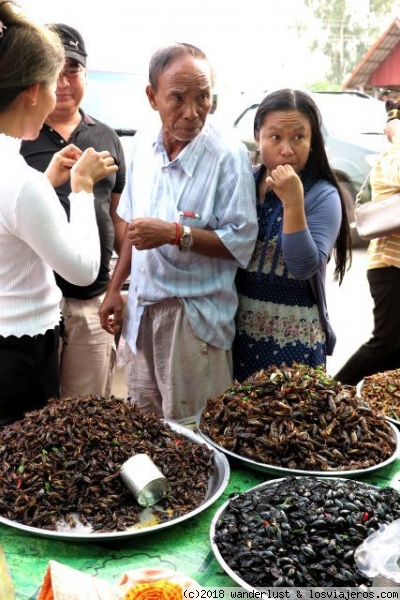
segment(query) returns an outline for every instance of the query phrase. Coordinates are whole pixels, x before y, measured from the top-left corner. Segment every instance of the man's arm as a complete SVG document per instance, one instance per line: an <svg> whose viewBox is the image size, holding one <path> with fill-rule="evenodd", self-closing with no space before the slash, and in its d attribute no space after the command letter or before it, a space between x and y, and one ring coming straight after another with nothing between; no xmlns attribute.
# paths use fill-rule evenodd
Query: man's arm
<svg viewBox="0 0 400 600"><path fill-rule="evenodd" d="M130 274L131 266L131 262L132 246L130 241L126 235L122 243L119 256L112 276L107 289L106 295L99 310L99 314L101 326L112 335L116 335L121 329L124 304L121 293L122 287Z"/></svg>
<svg viewBox="0 0 400 600"><path fill-rule="evenodd" d="M139 250L144 250L159 247L166 244L173 244L177 237L180 239L183 233L183 226L178 224L179 232L178 236L175 223L167 222L156 218L148 217L134 219L128 224L127 233L127 237L135 248ZM214 231L204 229L190 228L195 242L190 250L206 256L217 258L232 258L232 254L222 242L218 236Z"/></svg>
<svg viewBox="0 0 400 600"><path fill-rule="evenodd" d="M120 254L123 240L127 226L127 222L120 218L117 213L117 209L119 201L121 194L113 193L111 194L110 215L113 223L115 234L114 244L114 248L115 252L119 255Z"/></svg>

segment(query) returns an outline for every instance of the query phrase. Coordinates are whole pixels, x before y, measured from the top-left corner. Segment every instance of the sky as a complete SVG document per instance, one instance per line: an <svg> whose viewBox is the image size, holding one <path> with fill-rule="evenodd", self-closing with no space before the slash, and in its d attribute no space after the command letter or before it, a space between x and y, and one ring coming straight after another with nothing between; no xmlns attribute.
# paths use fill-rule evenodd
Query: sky
<svg viewBox="0 0 400 600"><path fill-rule="evenodd" d="M258 96L263 90L281 87L295 87L306 88L312 83L325 79L327 59L319 53L310 51L310 43L318 34L318 29L301 0L186 0L112 0L105 2L98 0L16 0L27 15L39 23L54 22L63 22L77 28L84 37L88 54L88 69L122 71L136 74L146 82L149 61L153 52L161 46L178 41L190 42L202 48L207 54L217 74L216 91L227 96L246 92L247 97ZM365 18L368 11L369 0L348 0L360 14L360 19ZM382 27L382 33L396 15L400 17L400 10L395 14L396 7L400 7L400 0L393 0L393 15ZM301 19L307 26L300 38L295 31L295 23Z"/></svg>
<svg viewBox="0 0 400 600"><path fill-rule="evenodd" d="M308 52L305 59L304 44L288 29L297 17L304 13L303 3L298 0L235 0L114 0L107 2L95 0L20 0L19 4L30 17L42 23L51 21L63 22L76 27L84 36L89 56L88 68L135 72L146 75L150 56L157 48L170 42L183 41L194 43L206 51L217 73L217 81L237 87L267 86L271 80L278 83L285 81L290 85L294 82L305 83L308 76L314 79L316 58Z"/></svg>

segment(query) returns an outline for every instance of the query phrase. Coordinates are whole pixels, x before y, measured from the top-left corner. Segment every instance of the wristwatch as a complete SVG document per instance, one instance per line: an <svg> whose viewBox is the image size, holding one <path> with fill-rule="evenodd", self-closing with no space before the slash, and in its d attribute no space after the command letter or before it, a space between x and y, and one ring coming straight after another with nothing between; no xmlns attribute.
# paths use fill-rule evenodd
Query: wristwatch
<svg viewBox="0 0 400 600"><path fill-rule="evenodd" d="M183 228L183 233L179 241L179 249L184 252L186 252L190 250L194 243L194 238L192 234L191 229L189 226L184 225Z"/></svg>

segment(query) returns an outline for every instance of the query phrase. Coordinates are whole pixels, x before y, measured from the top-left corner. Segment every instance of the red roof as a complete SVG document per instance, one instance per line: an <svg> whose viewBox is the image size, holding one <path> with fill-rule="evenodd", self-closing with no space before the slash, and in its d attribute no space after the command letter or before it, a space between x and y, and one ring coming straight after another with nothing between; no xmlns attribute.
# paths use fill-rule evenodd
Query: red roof
<svg viewBox="0 0 400 600"><path fill-rule="evenodd" d="M342 85L342 89L355 89L377 87L392 89L396 87L400 87L400 20L396 18L365 55L358 65L356 66L348 80Z"/></svg>

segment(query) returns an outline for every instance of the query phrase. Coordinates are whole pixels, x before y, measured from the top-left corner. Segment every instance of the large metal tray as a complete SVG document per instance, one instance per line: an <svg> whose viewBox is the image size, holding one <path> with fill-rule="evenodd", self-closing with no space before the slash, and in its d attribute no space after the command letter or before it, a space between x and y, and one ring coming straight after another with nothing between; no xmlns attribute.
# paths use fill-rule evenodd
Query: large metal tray
<svg viewBox="0 0 400 600"><path fill-rule="evenodd" d="M61 540L96 542L103 540L112 540L148 534L176 525L197 515L212 505L223 493L229 481L230 473L230 467L227 458L216 448L192 430L172 421L165 421L173 431L187 438L192 442L201 445L205 444L213 450L213 468L206 497L203 503L191 512L181 516L162 523L154 524L154 517L152 508L146 508L142 510L140 523L126 530L117 532L104 532L100 533L92 532L90 528L78 523L75 528L67 525L61 527L56 531L47 530L26 525L0 516L0 523L37 536Z"/></svg>
<svg viewBox="0 0 400 600"><path fill-rule="evenodd" d="M268 464L255 461L224 448L218 444L201 431L200 426L202 411L196 415L196 425L199 436L201 437L216 449L223 452L228 456L253 470L278 476L296 475L301 476L336 477L355 478L358 476L362 476L382 468L394 462L400 455L400 430L390 422L389 423L396 440L396 448L393 454L387 459L380 463L364 469L342 470L334 470L324 471L291 469L275 465Z"/></svg>
<svg viewBox="0 0 400 600"><path fill-rule="evenodd" d="M223 518L225 513L229 506L231 499L229 499L217 510L212 520L210 527L210 541L213 553L217 561L225 572L237 585L250 592L254 592L258 588L253 587L243 579L236 572L231 569L222 556L214 539L216 534L216 528L219 521ZM257 485L242 493L245 494L252 491L264 490L264 488L274 486L285 478L280 478L267 481ZM374 486L363 482L357 482L361 486L369 488L378 489ZM339 479L336 477L329 477L332 479Z"/></svg>

